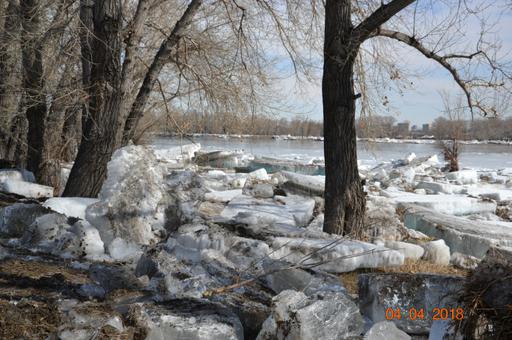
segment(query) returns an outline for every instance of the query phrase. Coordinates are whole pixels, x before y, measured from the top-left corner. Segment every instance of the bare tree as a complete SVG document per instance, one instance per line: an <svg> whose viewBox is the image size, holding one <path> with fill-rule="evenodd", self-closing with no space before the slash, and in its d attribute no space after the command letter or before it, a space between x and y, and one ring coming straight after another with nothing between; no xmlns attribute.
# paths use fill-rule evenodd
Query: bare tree
<svg viewBox="0 0 512 340"><path fill-rule="evenodd" d="M324 150L326 166L325 211L324 232L358 236L362 232L365 207L365 198L358 172L357 161L355 116L356 110L356 101L362 95L355 92L354 69L362 44L373 38L384 37L401 43L411 47L427 58L432 60L449 72L465 96L469 111L479 110L485 114L496 114L496 108L483 99L473 95L482 89L497 89L505 87L503 79L510 79L509 75L486 48L491 48L481 38L476 45L476 50L472 52L444 52L442 42L446 37L446 33L438 35L433 47L428 46L428 33L422 36L416 31L416 7L411 14L412 20L411 34L400 31L406 18L397 16L416 0L393 0L386 3L369 1L365 5L349 0L327 0L325 11L324 71L322 84L324 111ZM486 79L478 76L463 78L461 71L465 68L460 66L463 61L469 62L475 61L488 66L486 70L490 76ZM461 11L474 12L468 8L466 2L461 1L456 9L455 18L464 17ZM392 28L382 27L394 18L398 18L396 22L391 22ZM456 26L454 22L445 22L445 27ZM438 33L435 27L430 26L430 31ZM449 41L448 46L453 46L453 41Z"/></svg>

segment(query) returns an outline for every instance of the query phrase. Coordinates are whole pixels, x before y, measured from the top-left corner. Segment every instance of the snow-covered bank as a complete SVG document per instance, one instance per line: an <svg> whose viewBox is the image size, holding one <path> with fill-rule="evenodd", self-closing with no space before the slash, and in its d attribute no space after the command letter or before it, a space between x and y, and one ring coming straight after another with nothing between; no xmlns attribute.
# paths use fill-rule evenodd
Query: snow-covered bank
<svg viewBox="0 0 512 340"><path fill-rule="evenodd" d="M206 334L222 339L291 339L283 334L294 334L295 339L305 340L314 334L336 339L349 335L374 337L382 333L385 337L429 334L433 321L430 313L420 324L396 320L394 327L381 323L386 309L409 305L426 308L434 301L450 306L457 293L451 288L465 279L434 275L369 274L360 280L359 295L351 295L335 275L365 269L398 268L407 261L422 261L435 266L474 266L490 247L512 245L510 196L512 175L510 169L483 172L469 169L456 173L446 174L436 156L420 157L411 154L400 160L360 169L368 195L364 242L322 232L325 177L287 171L307 171L308 167L266 158L264 166L254 169L260 160L245 153L223 151L205 152L192 144L169 150L132 145L116 151L108 165L108 176L97 199L51 198L41 205L34 201L22 201L0 209L0 256L26 269L32 263L59 263L63 269L73 265L74 274L57 272L66 279L44 282L59 290L55 302L59 313L81 316L79 309L99 300L120 311L109 318L87 316L100 328L109 323L119 333L134 327L149 339L163 339L166 334L177 338L204 339ZM63 317L64 325L56 334L62 338L93 334L87 326ZM378 287L390 284L400 294L392 296Z"/></svg>

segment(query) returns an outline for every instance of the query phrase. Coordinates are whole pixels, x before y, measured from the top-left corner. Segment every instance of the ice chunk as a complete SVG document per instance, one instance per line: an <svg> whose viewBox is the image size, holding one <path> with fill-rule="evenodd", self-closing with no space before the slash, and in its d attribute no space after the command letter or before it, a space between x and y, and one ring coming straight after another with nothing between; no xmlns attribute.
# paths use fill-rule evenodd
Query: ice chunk
<svg viewBox="0 0 512 340"><path fill-rule="evenodd" d="M51 187L28 182L10 179L6 179L0 183L0 190L11 193L23 196L29 198L36 198L53 197L53 193L54 189Z"/></svg>
<svg viewBox="0 0 512 340"><path fill-rule="evenodd" d="M359 306L362 314L374 322L386 321L386 310L390 308L394 311L400 310L401 317L393 318L393 321L398 328L408 333L418 335L428 335L433 321L434 308L459 308L458 298L464 286L465 278L452 276L425 274L395 273L387 273L383 274L359 274ZM423 313L423 317L419 317L419 313Z"/></svg>
<svg viewBox="0 0 512 340"><path fill-rule="evenodd" d="M289 339L302 340L316 339L335 340L360 336L363 329L363 321L356 305L344 293L328 292L322 292L308 297L304 293L286 289L274 298L272 312L269 318L265 321L256 340L268 340L272 339L281 340Z"/></svg>
<svg viewBox="0 0 512 340"><path fill-rule="evenodd" d="M475 269L480 261L478 258L468 255L463 254L458 252L454 252L451 256L450 261L450 263L454 266L464 269L468 269L472 270Z"/></svg>
<svg viewBox="0 0 512 340"><path fill-rule="evenodd" d="M287 180L287 181L284 185L285 190L294 193L304 194L316 196L323 196L325 187L325 176L312 176L283 171L282 173Z"/></svg>
<svg viewBox="0 0 512 340"><path fill-rule="evenodd" d="M99 202L90 205L86 210L86 219L99 230L103 240L107 246L117 237L140 244L149 244L159 239L165 223L165 209L167 208L165 200L165 186L163 176L163 170L157 161L152 151L144 146L136 146L132 145L117 150L108 164L108 175L99 194Z"/></svg>
<svg viewBox="0 0 512 340"><path fill-rule="evenodd" d="M142 255L142 251L139 246L131 242L127 242L121 238L115 238L108 246L108 250L111 257L116 260L121 261L136 261Z"/></svg>
<svg viewBox="0 0 512 340"><path fill-rule="evenodd" d="M441 239L441 240L432 241L427 243L423 244L423 247L425 251L423 258L427 261L437 264L444 265L449 265L450 261L450 248L446 245L445 241Z"/></svg>
<svg viewBox="0 0 512 340"><path fill-rule="evenodd" d="M420 181L416 186L417 190L419 189L423 189L430 193L439 194L439 193L450 194L458 194L462 193L465 189L464 187L447 183L433 182L428 182Z"/></svg>
<svg viewBox="0 0 512 340"><path fill-rule="evenodd" d="M167 148L163 148L153 147L154 153L159 160L168 161L186 161L190 160L194 157L195 153L201 149L201 145L196 143L197 144L188 143L190 144L185 144L180 146L176 146Z"/></svg>
<svg viewBox="0 0 512 340"><path fill-rule="evenodd" d="M478 181L478 176L477 171L472 169L467 169L469 170L463 170L452 172L447 173L446 176L447 179L454 181L459 184L476 184Z"/></svg>
<svg viewBox="0 0 512 340"><path fill-rule="evenodd" d="M424 252L424 248L418 245L410 243L397 241L387 241L384 243L385 247L396 250L403 254L405 258L410 258L416 260L420 259L423 255L425 251Z"/></svg>
<svg viewBox="0 0 512 340"><path fill-rule="evenodd" d="M13 238L21 237L29 226L39 217L49 213L51 211L38 204L32 204L16 203L14 204L0 209L0 237Z"/></svg>
<svg viewBox="0 0 512 340"><path fill-rule="evenodd" d="M375 323L365 335L364 340L384 340L388 339L399 340L409 340L412 338L408 334L398 329L394 323L390 321L380 321L382 322Z"/></svg>
<svg viewBox="0 0 512 340"><path fill-rule="evenodd" d="M443 239L450 248L452 252L459 252L477 257L481 259L492 245L512 246L512 223L496 222L474 221L459 217L451 216L416 206L409 206L406 211L404 217L404 222L407 227L421 231L431 237L439 239Z"/></svg>
<svg viewBox="0 0 512 340"><path fill-rule="evenodd" d="M342 239L309 239L297 238L275 237L271 246L275 250L269 255L275 259L283 259L292 263L303 263L305 266L313 264L320 269L330 272L339 273L352 271L359 268L375 268L385 266L390 266L401 265L404 261L404 257L400 252L371 244L354 240Z"/></svg>
<svg viewBox="0 0 512 340"><path fill-rule="evenodd" d="M464 215L488 212L495 212L496 208L496 203L487 201L483 201L478 199L469 197L462 195L423 195L387 189L382 192L383 195L390 198L395 202L402 206L412 204L431 209L441 213L452 215Z"/></svg>
<svg viewBox="0 0 512 340"><path fill-rule="evenodd" d="M281 224L295 226L304 226L308 224L312 217L315 202L314 199L297 196L275 196L274 199L258 199L248 196L243 195L233 198L221 214L222 218L238 220L243 223L243 221L260 224Z"/></svg>
<svg viewBox="0 0 512 340"><path fill-rule="evenodd" d="M44 202L43 206L65 215L69 217L74 217L82 219L85 219L85 212L87 207L92 204L98 202L98 199L90 198L86 198L76 197L72 198L68 197L57 197L55 198L50 198Z"/></svg>
<svg viewBox="0 0 512 340"><path fill-rule="evenodd" d="M249 178L255 180L264 181L268 181L270 180L270 176L268 175L266 170L264 168L260 168L260 169L250 172L248 175Z"/></svg>
<svg viewBox="0 0 512 340"><path fill-rule="evenodd" d="M230 201L237 196L241 195L243 190L239 189L233 189L235 190L217 191L213 191L205 194L205 199L212 202L228 202Z"/></svg>
<svg viewBox="0 0 512 340"><path fill-rule="evenodd" d="M10 180L23 181L24 180L23 176L21 172L17 170L5 169L0 169L0 183L6 181L6 180Z"/></svg>

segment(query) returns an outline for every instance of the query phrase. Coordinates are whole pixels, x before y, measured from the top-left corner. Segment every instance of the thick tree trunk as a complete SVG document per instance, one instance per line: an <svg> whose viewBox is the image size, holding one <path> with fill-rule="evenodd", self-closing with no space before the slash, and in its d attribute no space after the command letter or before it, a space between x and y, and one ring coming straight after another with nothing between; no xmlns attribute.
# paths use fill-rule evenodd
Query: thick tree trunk
<svg viewBox="0 0 512 340"><path fill-rule="evenodd" d="M323 96L324 128L324 151L326 171L325 198L325 215L324 228L325 232L359 237L362 230L365 207L365 197L358 173L355 120L355 100L353 76L353 68L358 46L352 46L351 37L352 28L351 17L351 0L326 0L324 58L324 70L322 86Z"/></svg>
<svg viewBox="0 0 512 340"><path fill-rule="evenodd" d="M20 88L19 78L16 70L19 58L18 52L19 48L19 37L20 19L18 11L18 7L14 1L10 1L4 9L4 4L0 5L2 12L2 24L0 25L3 29L0 33L0 159L3 158L13 160L9 157L8 142L9 144L11 125L13 120L17 113L18 103L18 95Z"/></svg>
<svg viewBox="0 0 512 340"><path fill-rule="evenodd" d="M121 44L120 32L121 26L121 0L96 0L94 4L94 41L92 47L93 52L91 74L91 84L89 88L89 113L81 142L75 162L70 174L63 196L74 196L97 197L107 173L107 164L111 157L115 146L116 131L115 127L118 119L120 102Z"/></svg>
<svg viewBox="0 0 512 340"><path fill-rule="evenodd" d="M20 0L20 6L22 17L22 58L24 85L26 93L26 115L28 123L28 131L27 142L28 146L27 165L27 169L31 171L38 177L41 163L44 144L44 138L45 118L47 109L44 91L43 66L42 57L42 47L38 41L38 36L40 24L38 9L40 5L37 0Z"/></svg>
<svg viewBox="0 0 512 340"><path fill-rule="evenodd" d="M82 84L84 91L90 94L92 62L93 58L92 51L94 40L93 33L94 35L94 0L80 0L80 39L81 55L82 77ZM89 98L87 98L82 109L82 135L87 124L87 120L89 116Z"/></svg>

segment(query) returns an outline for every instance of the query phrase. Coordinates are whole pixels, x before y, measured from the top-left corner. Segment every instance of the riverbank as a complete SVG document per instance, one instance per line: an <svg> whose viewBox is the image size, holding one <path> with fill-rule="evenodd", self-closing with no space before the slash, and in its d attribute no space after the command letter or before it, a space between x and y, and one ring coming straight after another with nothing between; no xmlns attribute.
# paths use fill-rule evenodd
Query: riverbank
<svg viewBox="0 0 512 340"><path fill-rule="evenodd" d="M32 183L31 177L16 170L0 170L0 188L11 193L0 213L0 280L6 289L0 296L0 302L15 318L0 317L4 337L38 337L57 336L62 339L119 337L125 339L288 339L291 333L295 339L396 338L424 337L446 332L448 323L433 320L433 307L457 309L460 290L466 282L465 273L477 266L490 249L512 247L512 168L487 171L468 169L446 174L436 155L421 157L411 154L401 159L361 168L361 177L366 179L367 205L364 240L353 240L322 232L324 176L316 175L322 164L303 164L274 159L261 159L245 152L203 151L198 144L187 144L177 147L162 148L131 146L116 151L108 166L108 176L97 199L49 197L54 190ZM409 310L412 306L424 312L422 320L388 317L388 309ZM345 288L347 275L357 275L357 287Z"/></svg>

